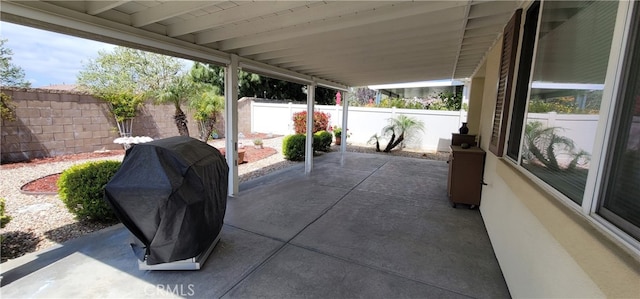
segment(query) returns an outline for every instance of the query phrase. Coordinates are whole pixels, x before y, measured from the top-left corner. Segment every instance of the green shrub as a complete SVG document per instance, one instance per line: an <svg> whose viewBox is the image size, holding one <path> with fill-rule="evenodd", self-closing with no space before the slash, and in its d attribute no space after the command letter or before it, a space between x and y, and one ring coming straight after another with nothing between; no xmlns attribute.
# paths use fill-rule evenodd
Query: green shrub
<svg viewBox="0 0 640 299"><path fill-rule="evenodd" d="M298 161L304 160L305 154L305 146L306 136L303 134L295 134L293 135L288 135L283 138L282 146L282 150L284 155L287 160Z"/></svg>
<svg viewBox="0 0 640 299"><path fill-rule="evenodd" d="M5 200L4 198L0 198L0 228L4 228L7 223L11 220L11 217L10 216L5 214Z"/></svg>
<svg viewBox="0 0 640 299"><path fill-rule="evenodd" d="M59 196L69 211L76 216L77 220L83 220L102 221L106 222L115 220L116 217L108 203L103 199L105 186L117 171L122 162L114 161L101 161L99 162L90 162L77 165L65 170L61 175L57 183L59 190Z"/></svg>
<svg viewBox="0 0 640 299"><path fill-rule="evenodd" d="M330 148L332 141L333 137L331 133L323 130L318 132L313 135L314 140L313 141L313 146L314 150L327 152Z"/></svg>

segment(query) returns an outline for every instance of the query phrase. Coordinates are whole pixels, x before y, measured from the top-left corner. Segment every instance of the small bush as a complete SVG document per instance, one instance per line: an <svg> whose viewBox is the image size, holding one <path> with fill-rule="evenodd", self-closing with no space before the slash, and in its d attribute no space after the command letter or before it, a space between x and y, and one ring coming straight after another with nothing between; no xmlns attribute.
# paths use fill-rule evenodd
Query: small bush
<svg viewBox="0 0 640 299"><path fill-rule="evenodd" d="M103 199L105 186L118 170L122 162L112 161L101 161L99 162L90 162L74 166L64 171L61 175L57 183L60 197L67 208L79 220L87 220L108 222L117 219L108 203Z"/></svg>
<svg viewBox="0 0 640 299"><path fill-rule="evenodd" d="M304 160L305 154L305 146L306 136L303 134L295 134L293 135L288 135L283 138L282 146L282 150L284 155L287 160L298 161Z"/></svg>
<svg viewBox="0 0 640 299"><path fill-rule="evenodd" d="M314 125L313 126L313 133L315 133L322 130L326 130L328 126L330 118L330 114L318 111L315 111L313 118ZM306 134L306 125L307 111L302 111L300 112L294 113L293 117L294 127L296 134Z"/></svg>
<svg viewBox="0 0 640 299"><path fill-rule="evenodd" d="M314 150L327 152L330 148L332 141L333 137L331 133L324 130L323 130L314 134L314 138L313 145Z"/></svg>
<svg viewBox="0 0 640 299"><path fill-rule="evenodd" d="M5 214L5 200L4 198L0 198L0 228L4 228L7 223L11 220L11 217L10 216Z"/></svg>

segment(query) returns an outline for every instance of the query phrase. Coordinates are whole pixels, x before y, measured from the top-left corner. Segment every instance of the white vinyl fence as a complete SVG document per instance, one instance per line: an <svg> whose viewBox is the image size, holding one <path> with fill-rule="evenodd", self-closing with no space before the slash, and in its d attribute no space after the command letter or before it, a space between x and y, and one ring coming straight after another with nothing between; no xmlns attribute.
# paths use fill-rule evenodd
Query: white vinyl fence
<svg viewBox="0 0 640 299"><path fill-rule="evenodd" d="M589 153L593 153L593 149L598 122L599 115L571 114L559 114L555 112L550 112L548 113L529 113L527 116L527 121L532 122L537 121L543 123L545 127L555 127L559 129L555 132L559 135L572 139L577 150L584 150Z"/></svg>
<svg viewBox="0 0 640 299"><path fill-rule="evenodd" d="M350 136L347 140L350 144L366 145L368 140L375 134L381 134L382 128L388 124L388 119L401 114L407 116L415 118L423 122L425 128L424 132L411 141L406 143L407 148L429 151L448 151L451 138L451 133L456 132L461 125L462 119L466 119L466 114L456 111L442 111L407 109L358 107L349 107L348 114L348 132ZM251 107L251 132L268 133L286 135L294 133L292 117L293 113L307 110L305 104L281 104L252 102ZM315 105L315 110L330 114L330 126L336 125L341 127L342 119L342 106ZM380 144L386 146L386 140Z"/></svg>
<svg viewBox="0 0 640 299"><path fill-rule="evenodd" d="M381 133L383 127L388 124L388 119L401 114L418 119L424 123L425 131L414 140L406 144L406 148L428 151L448 151L452 133L457 132L462 122L466 120L466 112L386 108L354 107L349 107L348 116L348 123L349 143L359 145L366 145L372 135ZM528 122L539 121L549 127L564 128L556 132L573 140L577 148L592 153L594 140L598 119L598 115L559 114L553 112L549 113L528 113ZM251 132L268 133L286 135L294 133L292 117L293 113L306 110L306 104L288 104L251 102ZM316 105L314 109L330 114L330 126L336 125L341 126L342 118L342 106ZM386 145L386 141L380 145Z"/></svg>

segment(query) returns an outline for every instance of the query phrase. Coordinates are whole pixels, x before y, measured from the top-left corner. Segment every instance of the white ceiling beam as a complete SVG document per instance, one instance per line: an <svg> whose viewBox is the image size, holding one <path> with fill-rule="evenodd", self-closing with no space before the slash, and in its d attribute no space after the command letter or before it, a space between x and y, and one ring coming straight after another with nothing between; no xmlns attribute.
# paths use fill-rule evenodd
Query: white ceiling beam
<svg viewBox="0 0 640 299"><path fill-rule="evenodd" d="M177 16L220 3L220 1L172 1L170 2L165 2L161 4L133 14L131 16L131 22L134 27L142 27L153 23L158 22Z"/></svg>
<svg viewBox="0 0 640 299"><path fill-rule="evenodd" d="M445 64L450 66L455 57L455 53L449 53L437 56L429 57L422 59L415 59L415 57L404 57L401 59L383 59L381 56L376 59L351 60L347 58L328 62L326 61L321 61L312 65L308 64L296 65L290 64L280 65L281 68L294 69L300 72L315 74L318 72L334 72L340 70L349 70L349 72L366 71L372 71L391 68L400 68L421 65L432 65ZM406 55L416 55L416 51L412 53L407 51ZM450 67L449 71L450 75L452 71Z"/></svg>
<svg viewBox="0 0 640 299"><path fill-rule="evenodd" d="M285 64L293 62L299 62L323 60L330 61L334 60L338 57L347 57L350 59L361 60L379 57L392 57L417 52L427 54L437 52L451 52L450 49L457 47L457 40L451 41L444 41L436 43L432 43L428 41L414 44L410 47L403 47L392 44L387 44L377 47L375 51L365 52L361 49L352 49L347 51L343 50L332 50L323 51L319 49L316 51L304 53L268 60L263 60L270 64L277 65Z"/></svg>
<svg viewBox="0 0 640 299"><path fill-rule="evenodd" d="M353 53L369 47L380 47L384 49L391 47L397 48L409 43L412 44L417 41L417 44L430 43L436 44L449 39L461 29L444 24L437 32L431 34L429 29L418 28L411 30L402 30L396 34L375 34L344 39L334 39L331 43L323 42L314 43L313 41L306 43L304 48L300 47L288 47L283 50L271 51L250 56L251 58L259 61L303 55L308 54L311 47L313 52L328 53L344 52L345 53Z"/></svg>
<svg viewBox="0 0 640 299"><path fill-rule="evenodd" d="M249 56L266 52L278 50L284 50L293 48L317 46L325 43L329 39L332 44L339 45L344 42L348 43L351 39L368 38L373 39L383 37L389 35L401 35L405 32L412 32L416 30L422 30L425 35L438 32L446 32L452 28L462 29L461 24L458 19L446 13L427 13L425 14L406 18L402 22L390 21L378 23L373 23L366 27L346 28L341 30L324 32L316 35L305 35L294 39L267 41L261 44L252 46L244 47L238 50L239 55L244 56ZM447 11L453 14L459 14L460 19L464 10L460 7ZM410 18L411 22L407 22Z"/></svg>
<svg viewBox="0 0 640 299"><path fill-rule="evenodd" d="M202 16L189 20L169 25L166 30L169 37L174 37L196 32L229 24L253 18L255 18L306 5L306 2L290 1L285 1L273 2L269 1L261 2L250 2L236 1L241 6L238 6Z"/></svg>
<svg viewBox="0 0 640 299"><path fill-rule="evenodd" d="M327 19L317 22L312 22L291 28L287 28L253 36L221 41L219 44L219 49L225 51L272 42L301 37L332 31L338 31L353 27L370 25L371 24L394 20L460 7L466 3L457 1L447 1L443 2L400 2L391 6L363 12L353 15Z"/></svg>
<svg viewBox="0 0 640 299"><path fill-rule="evenodd" d="M364 8L368 8L385 5L385 2L373 2L365 1L347 2L332 1L321 4L323 5L305 6L291 9L290 13L283 16L276 22L271 18L262 18L254 20L245 23L218 28L210 31L201 32L196 35L196 43L201 44L207 44L233 38L245 36L310 22L342 15L354 13Z"/></svg>
<svg viewBox="0 0 640 299"><path fill-rule="evenodd" d="M324 79L303 74L289 70L286 70L278 67L240 57L239 58L240 66L243 70L256 73L275 78L294 82L302 84L312 84L316 83L323 86L339 90L347 90L348 86Z"/></svg>
<svg viewBox="0 0 640 299"><path fill-rule="evenodd" d="M472 0L469 0L465 10L465 14L463 20L462 18L462 23L461 27L465 29L461 31L459 35L458 44L456 48L455 49L456 53L456 57L453 64L452 73L452 77L455 72L457 68L457 63L459 59L462 46L462 42L464 39L466 35L467 31L467 23L468 23Z"/></svg>
<svg viewBox="0 0 640 299"><path fill-rule="evenodd" d="M96 15L117 7L126 3L130 1L89 1L87 2L86 3L86 13L90 14L91 15Z"/></svg>
<svg viewBox="0 0 640 299"><path fill-rule="evenodd" d="M347 72L343 73L344 75L337 78L342 81L351 82L353 86L366 85L394 83L409 82L415 80L433 80L456 79L451 77L450 66L440 67L442 68L418 66L416 67L410 67L402 70L396 69L390 70L386 72L356 72L358 73ZM322 76L322 74L318 74L318 76Z"/></svg>

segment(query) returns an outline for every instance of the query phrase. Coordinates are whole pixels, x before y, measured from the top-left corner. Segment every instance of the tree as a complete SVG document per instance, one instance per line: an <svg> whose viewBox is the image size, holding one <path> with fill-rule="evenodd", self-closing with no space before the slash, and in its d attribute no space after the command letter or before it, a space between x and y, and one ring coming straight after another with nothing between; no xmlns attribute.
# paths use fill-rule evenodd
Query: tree
<svg viewBox="0 0 640 299"><path fill-rule="evenodd" d="M302 100L306 99L306 95L304 91L304 85L296 83L280 80L251 73L240 70L238 73L238 93L239 97L252 97L265 98L277 100ZM224 90L224 81L225 71L223 67L211 64L205 64L197 62L192 66L190 73L194 81L211 84L219 88L219 90ZM335 104L334 98L335 92L329 89L318 87L316 90L316 102L320 104Z"/></svg>
<svg viewBox="0 0 640 299"><path fill-rule="evenodd" d="M347 94L347 98L350 106L364 106L369 105L371 101L375 101L376 96L378 91L370 89L366 87L359 87L361 88L356 88L355 92Z"/></svg>
<svg viewBox="0 0 640 299"><path fill-rule="evenodd" d="M418 120L414 118L408 117L404 115L399 115L395 118L389 118L389 125L383 128L383 135L391 137L387 145L383 151L388 153L394 148L403 142L409 140L414 137L416 133L424 131L424 126L423 122ZM371 137L377 142L378 142L378 137ZM378 151L379 149L378 145L377 147Z"/></svg>
<svg viewBox="0 0 640 299"><path fill-rule="evenodd" d="M78 74L77 81L80 87L94 94L105 94L115 92L127 91L137 94L148 94L161 89L172 82L174 76L180 72L182 66L177 59L169 56L123 47L115 47L112 52L100 51L97 58L89 60Z"/></svg>
<svg viewBox="0 0 640 299"><path fill-rule="evenodd" d="M182 136L189 136L189 131L188 129L186 115L181 108L182 104L186 103L203 88L203 84L197 84L193 82L188 74L184 74L176 77L162 88L155 94L156 101L159 103L172 103L175 108L174 119L178 132Z"/></svg>
<svg viewBox="0 0 640 299"><path fill-rule="evenodd" d="M97 58L89 60L78 74L77 79L80 88L107 102L118 124L122 136L131 135L132 120L137 114L138 110L146 98L165 88L173 79L175 75L179 73L181 66L177 59L167 56L124 47L115 47L112 52L100 51Z"/></svg>
<svg viewBox="0 0 640 299"><path fill-rule="evenodd" d="M25 80L25 72L21 67L17 66L12 63L12 59L13 51L9 48L4 45L9 40L5 39L0 39L0 86L24 87L28 88L31 87L31 83Z"/></svg>
<svg viewBox="0 0 640 299"><path fill-rule="evenodd" d="M225 100L217 86L209 85L205 84L189 102L189 106L195 111L194 118L198 121L198 125L200 136L200 140L206 142L209 138L214 130L217 122L219 113L224 110Z"/></svg>
<svg viewBox="0 0 640 299"><path fill-rule="evenodd" d="M203 83L209 84L216 87L219 93L224 90L225 74L225 70L223 67L211 64L206 64L195 61L190 71L190 75L193 81Z"/></svg>
<svg viewBox="0 0 640 299"><path fill-rule="evenodd" d="M429 104L428 109L431 110L438 110L459 111L462 107L462 87L456 86L451 90L448 90L438 93L438 98L439 100Z"/></svg>

